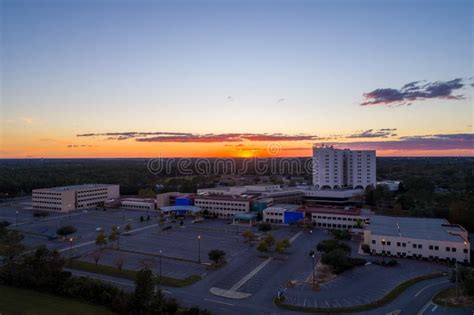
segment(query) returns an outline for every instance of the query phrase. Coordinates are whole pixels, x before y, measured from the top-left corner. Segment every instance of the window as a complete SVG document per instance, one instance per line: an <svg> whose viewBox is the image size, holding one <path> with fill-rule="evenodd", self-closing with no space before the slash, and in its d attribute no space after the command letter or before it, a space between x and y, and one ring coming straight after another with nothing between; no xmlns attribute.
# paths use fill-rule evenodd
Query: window
<svg viewBox="0 0 474 315"><path fill-rule="evenodd" d="M418 244L418 248L421 249L422 248L422 244Z"/></svg>
<svg viewBox="0 0 474 315"><path fill-rule="evenodd" d="M467 249L463 249L464 254L465 253L468 253L468 250Z"/></svg>
<svg viewBox="0 0 474 315"><path fill-rule="evenodd" d="M452 252L456 252L456 248L452 248Z"/></svg>
<svg viewBox="0 0 474 315"><path fill-rule="evenodd" d="M415 248L417 248L417 244L413 244L413 248L417 249Z"/></svg>
<svg viewBox="0 0 474 315"><path fill-rule="evenodd" d="M429 247L430 250L433 250L433 246L431 244Z"/></svg>
<svg viewBox="0 0 474 315"><path fill-rule="evenodd" d="M387 245L390 246L391 244L391 242L389 241L387 241Z"/></svg>
<svg viewBox="0 0 474 315"><path fill-rule="evenodd" d="M449 252L450 252L450 247L446 247L446 251Z"/></svg>
<svg viewBox="0 0 474 315"><path fill-rule="evenodd" d="M436 250L439 250L439 246L434 246L435 251Z"/></svg>
<svg viewBox="0 0 474 315"><path fill-rule="evenodd" d="M401 243L399 242L397 242L397 247L400 247L401 245Z"/></svg>
<svg viewBox="0 0 474 315"><path fill-rule="evenodd" d="M406 243L402 243L402 247L406 247Z"/></svg>
<svg viewBox="0 0 474 315"><path fill-rule="evenodd" d="M372 240L372 244L376 244L376 241L374 240Z"/></svg>

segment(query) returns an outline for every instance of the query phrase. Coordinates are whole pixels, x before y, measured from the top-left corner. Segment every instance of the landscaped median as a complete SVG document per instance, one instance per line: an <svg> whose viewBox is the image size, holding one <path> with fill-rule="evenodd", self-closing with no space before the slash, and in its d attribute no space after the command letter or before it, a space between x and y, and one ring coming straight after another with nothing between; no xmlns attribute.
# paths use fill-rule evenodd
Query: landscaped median
<svg viewBox="0 0 474 315"><path fill-rule="evenodd" d="M407 289L411 286L419 282L432 279L443 276L443 273L434 273L416 277L401 283L386 295L380 299L375 301L371 303L351 306L347 307L324 308L316 307L307 307L299 305L286 304L284 298L282 299L274 298L274 303L278 306L285 309L295 311L310 313L340 313L361 312L366 311L380 307L389 303L394 300Z"/></svg>
<svg viewBox="0 0 474 315"><path fill-rule="evenodd" d="M74 269L94 273L99 274L131 280L135 280L137 271L125 269L120 270L114 267L105 265L97 265L93 263L86 262L77 260L74 260L64 266L67 268ZM176 287L182 287L190 285L202 279L199 275L193 275L183 279L181 279L164 276L161 276L161 284L165 286ZM155 275L154 280L156 284L160 284L160 277Z"/></svg>

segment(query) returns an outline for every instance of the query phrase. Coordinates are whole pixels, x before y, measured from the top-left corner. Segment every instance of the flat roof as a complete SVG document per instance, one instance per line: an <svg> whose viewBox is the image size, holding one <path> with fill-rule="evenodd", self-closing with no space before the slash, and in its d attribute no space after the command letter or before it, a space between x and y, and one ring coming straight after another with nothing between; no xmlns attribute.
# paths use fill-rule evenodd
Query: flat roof
<svg viewBox="0 0 474 315"><path fill-rule="evenodd" d="M377 215L373 215L370 219L370 223L366 227L372 234L376 235L399 236L409 238L435 240L442 241L463 242L464 240L461 236L449 232L456 232L458 233L466 231L458 225L450 224L446 219L430 218L396 217Z"/></svg>
<svg viewBox="0 0 474 315"><path fill-rule="evenodd" d="M135 198L132 197L128 198L122 198L121 201L124 202L143 202L154 203L155 201L155 199L151 198Z"/></svg>
<svg viewBox="0 0 474 315"><path fill-rule="evenodd" d="M333 214L338 215L342 215L359 216L363 214L360 208L328 207L303 206L299 207L296 211L315 213Z"/></svg>
<svg viewBox="0 0 474 315"><path fill-rule="evenodd" d="M298 211L298 208L302 207L300 206L302 205L292 204L275 204L271 206L264 209L263 211L268 211L285 209L283 210L287 211Z"/></svg>
<svg viewBox="0 0 474 315"><path fill-rule="evenodd" d="M244 213L239 213L235 215L234 214L234 219L247 220L252 220L256 218L256 213L248 212Z"/></svg>
<svg viewBox="0 0 474 315"><path fill-rule="evenodd" d="M230 195L210 194L207 194L203 195L196 195L195 200L201 199L210 200L220 200L239 201L252 201L255 197L256 196L248 195Z"/></svg>
<svg viewBox="0 0 474 315"><path fill-rule="evenodd" d="M46 188L35 189L32 191L51 191L51 190L55 191L59 191L80 190L89 189L106 188L112 186L119 186L115 184L81 184L79 185L72 185L56 187Z"/></svg>

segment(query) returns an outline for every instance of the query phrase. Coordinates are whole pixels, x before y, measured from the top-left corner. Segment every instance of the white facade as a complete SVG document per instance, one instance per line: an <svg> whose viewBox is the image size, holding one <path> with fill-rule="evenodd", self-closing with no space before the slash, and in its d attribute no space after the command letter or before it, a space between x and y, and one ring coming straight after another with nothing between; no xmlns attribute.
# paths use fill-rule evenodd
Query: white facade
<svg viewBox="0 0 474 315"><path fill-rule="evenodd" d="M284 220L284 214L287 210L286 208L277 206L273 206L267 208L263 210L262 215L263 213L263 222L281 224L283 224Z"/></svg>
<svg viewBox="0 0 474 315"><path fill-rule="evenodd" d="M323 207L302 206L298 210L306 213L306 217L310 216L311 220L316 227L327 229L342 229L349 230L357 227L362 228L370 219L370 211L364 209L345 207L347 208L337 207Z"/></svg>
<svg viewBox="0 0 474 315"><path fill-rule="evenodd" d="M376 181L376 153L372 150L360 150L354 151L347 149L342 150L327 146L313 147L313 185L318 189L335 189L348 188L352 187L358 189L364 189L369 186L375 187Z"/></svg>
<svg viewBox="0 0 474 315"><path fill-rule="evenodd" d="M461 262L470 262L470 244L467 231L459 225L453 225L444 219L422 218L408 218L381 216L372 216L371 221L364 232L364 243L369 246L372 254L423 259L456 261Z"/></svg>
<svg viewBox="0 0 474 315"><path fill-rule="evenodd" d="M139 198L126 198L121 201L121 208L127 209L140 210L155 210L155 200L153 199Z"/></svg>
<svg viewBox="0 0 474 315"><path fill-rule="evenodd" d="M351 187L364 189L369 186L376 187L376 155L375 151L357 151L345 150L346 161L347 181L346 186Z"/></svg>
<svg viewBox="0 0 474 315"><path fill-rule="evenodd" d="M109 199L120 198L119 185L85 184L87 185L77 185L39 189L32 190L32 205L34 210L39 210L65 212L77 209L84 209L92 207L95 207Z"/></svg>
<svg viewBox="0 0 474 315"><path fill-rule="evenodd" d="M221 218L233 218L234 215L250 211L251 198L247 198L238 196L208 195L204 196L198 196L195 198L194 205L200 208L205 211L206 210L211 213L216 215Z"/></svg>
<svg viewBox="0 0 474 315"><path fill-rule="evenodd" d="M331 147L313 147L313 185L319 189L338 189L344 187L344 151L335 149Z"/></svg>

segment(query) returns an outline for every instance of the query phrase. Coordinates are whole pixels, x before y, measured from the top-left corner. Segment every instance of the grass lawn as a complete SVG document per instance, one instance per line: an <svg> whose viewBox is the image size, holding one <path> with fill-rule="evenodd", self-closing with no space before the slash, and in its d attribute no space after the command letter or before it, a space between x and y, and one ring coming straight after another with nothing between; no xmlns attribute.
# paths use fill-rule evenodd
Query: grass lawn
<svg viewBox="0 0 474 315"><path fill-rule="evenodd" d="M130 270L126 269L118 270L117 268L110 266L91 263L77 260L73 260L71 263L67 263L66 267L79 270L101 274L110 276L123 278L131 280L135 280L136 278L137 271ZM202 279L199 275L192 275L184 279L180 279L162 276L162 285L166 286L177 287L182 287L190 285ZM154 278L155 283L159 285L159 277L155 275Z"/></svg>
<svg viewBox="0 0 474 315"><path fill-rule="evenodd" d="M53 315L57 314L80 315L84 314L93 315L111 315L112 313L105 308L84 303L71 299L51 295L30 290L4 286L0 286L0 313L3 315L14 315L18 314L25 315Z"/></svg>
<svg viewBox="0 0 474 315"><path fill-rule="evenodd" d="M433 297L433 302L438 305L443 306L447 306L453 308L470 309L474 309L474 297L469 297L462 294L462 290L460 289L460 297L459 301L456 297L456 291L455 287L451 287L441 291Z"/></svg>

